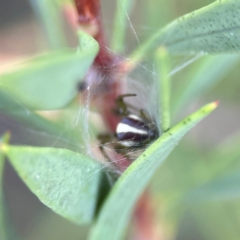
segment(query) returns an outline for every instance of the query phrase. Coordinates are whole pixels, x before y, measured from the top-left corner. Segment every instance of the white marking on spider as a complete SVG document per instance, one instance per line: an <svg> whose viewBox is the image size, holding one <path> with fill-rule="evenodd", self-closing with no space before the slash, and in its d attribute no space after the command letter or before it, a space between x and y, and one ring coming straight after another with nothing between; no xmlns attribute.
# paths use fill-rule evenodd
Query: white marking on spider
<svg viewBox="0 0 240 240"><path fill-rule="evenodd" d="M121 140L121 145L125 147L132 147L136 145L136 142L127 140L123 140L122 142Z"/></svg>
<svg viewBox="0 0 240 240"><path fill-rule="evenodd" d="M122 133L128 133L126 132L137 134L148 135L148 131L143 130L135 128L135 127L130 126L127 124L123 123L119 123L117 127L116 132L117 134Z"/></svg>
<svg viewBox="0 0 240 240"><path fill-rule="evenodd" d="M129 118L141 121L142 123L143 121L143 119L138 116L133 114L129 114L128 117Z"/></svg>

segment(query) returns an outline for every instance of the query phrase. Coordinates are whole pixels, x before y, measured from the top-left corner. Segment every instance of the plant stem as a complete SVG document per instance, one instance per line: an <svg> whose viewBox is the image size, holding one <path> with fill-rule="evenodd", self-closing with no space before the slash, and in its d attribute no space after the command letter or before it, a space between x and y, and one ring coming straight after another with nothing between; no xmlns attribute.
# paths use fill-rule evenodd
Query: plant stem
<svg viewBox="0 0 240 240"><path fill-rule="evenodd" d="M78 15L78 20L80 27L84 28L90 35L95 38L100 46L100 49L94 63L97 66L104 67L103 69L112 66L114 61L114 58L109 52L105 46L107 46L103 29L103 25L101 19L101 12L100 1L98 0L75 0L75 4L77 9Z"/></svg>
<svg viewBox="0 0 240 240"><path fill-rule="evenodd" d="M115 107L115 100L119 94L120 85L119 78L119 69L117 64L115 64L117 57L109 52L107 46L103 29L103 25L101 19L101 11L100 0L75 0L75 3L78 15L78 21L80 28L83 28L83 30L92 36L98 42L99 46L99 52L94 62L93 67L90 71L95 71L98 73L96 79L93 79L94 84L96 84L98 89L95 93L96 100L94 103L101 113L104 120L107 126L111 131L115 131L117 123L119 122L119 117L113 115L111 110ZM100 102L98 98L102 98Z"/></svg>

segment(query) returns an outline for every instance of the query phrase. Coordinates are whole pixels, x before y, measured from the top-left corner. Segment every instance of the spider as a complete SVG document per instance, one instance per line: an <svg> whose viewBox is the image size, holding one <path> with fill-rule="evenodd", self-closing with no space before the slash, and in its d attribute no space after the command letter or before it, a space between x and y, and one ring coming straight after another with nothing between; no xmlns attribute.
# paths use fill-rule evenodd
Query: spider
<svg viewBox="0 0 240 240"><path fill-rule="evenodd" d="M115 134L101 134L97 137L100 140L100 144L99 148L103 155L109 162L114 162L110 158L106 152L104 148L104 144L112 142L114 146L115 152L122 154L127 154L132 148L143 149L146 145L150 143L154 140L158 138L159 134L158 130L154 122L151 121L144 112L143 109L137 109L129 104L124 103L124 98L129 97L133 97L137 94L122 94L115 100L117 107L116 109L113 109L113 113L122 117L116 128ZM134 111L139 113L139 115L136 115L129 111L130 107Z"/></svg>

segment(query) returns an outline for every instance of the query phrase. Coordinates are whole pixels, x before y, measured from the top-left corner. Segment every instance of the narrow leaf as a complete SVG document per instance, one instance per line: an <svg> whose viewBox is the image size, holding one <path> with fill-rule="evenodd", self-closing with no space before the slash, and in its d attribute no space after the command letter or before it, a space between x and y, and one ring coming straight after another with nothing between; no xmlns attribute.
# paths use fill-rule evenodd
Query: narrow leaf
<svg viewBox="0 0 240 240"><path fill-rule="evenodd" d="M131 21L129 19L129 15L134 6L135 2L135 0L130 0L132 1L126 0L118 0L116 1L117 5L117 10L115 16L113 29L113 33L111 47L112 50L118 52L122 52L124 51L124 47L125 33L128 20L131 25Z"/></svg>
<svg viewBox="0 0 240 240"><path fill-rule="evenodd" d="M203 8L186 15L174 21L156 33L144 43L139 46L130 57L131 61L128 67L130 69L134 68L138 62L139 62L148 54L154 51L158 47L162 45L172 54L185 54L202 52L211 54L228 53L239 53L240 49L239 39L240 41L240 20L239 16L240 12L240 2L237 0L220 0L222 1L217 1Z"/></svg>
<svg viewBox="0 0 240 240"><path fill-rule="evenodd" d="M3 180L4 162L4 157L2 152L0 152L0 239L2 240L6 240L7 238L6 225L5 212L3 200Z"/></svg>
<svg viewBox="0 0 240 240"><path fill-rule="evenodd" d="M9 96L10 95L0 91L0 102L1 108L0 106L1 113L3 113L7 116L14 120L16 120L28 129L41 132L41 135L47 134L57 139L65 141L66 143L77 144L79 149L79 145L82 139L80 134L72 129L57 123L49 120L36 113L30 109L27 108L15 99ZM79 105L78 108L79 110Z"/></svg>
<svg viewBox="0 0 240 240"><path fill-rule="evenodd" d="M77 83L82 80L93 61L97 53L98 49L97 47L77 53L69 50L45 55L32 60L27 63L22 67L11 73L0 75L0 90L9 96L13 99L16 99L16 104L25 106L28 110L28 108L40 110L57 109L66 105L77 93ZM0 102L0 109L8 109L13 106L7 102Z"/></svg>
<svg viewBox="0 0 240 240"><path fill-rule="evenodd" d="M118 240L122 239L128 224L135 205L138 199L139 198L156 171L156 170L163 162L185 134L196 124L216 108L217 103L212 103L207 105L181 122L164 134L156 141L125 171L111 191L110 195L105 203L94 227L90 239L93 240Z"/></svg>
<svg viewBox="0 0 240 240"><path fill-rule="evenodd" d="M156 53L156 60L157 72L159 80L158 79L159 91L159 96L160 100L159 105L159 113L160 111L162 117L161 120L162 124L162 128L164 132L168 130L170 127L170 84L171 84L169 75L170 65L170 60L167 52L165 48L159 48L157 52Z"/></svg>
<svg viewBox="0 0 240 240"><path fill-rule="evenodd" d="M22 147L14 146L5 146L4 150L14 168L22 179L34 194L46 205L54 211L64 217L78 224L88 223L91 222L95 213L96 203L98 195L98 189L101 172L101 165L97 162L82 155L65 149L45 148Z"/></svg>
<svg viewBox="0 0 240 240"><path fill-rule="evenodd" d="M56 1L50 0L30 0L30 2L40 22L43 27L50 47L54 50L60 49L64 47L66 47L66 40L64 34L63 27L63 23L59 6Z"/></svg>
<svg viewBox="0 0 240 240"><path fill-rule="evenodd" d="M8 232L10 228L10 224L7 224L8 220L6 212L6 207L4 202L3 185L3 178L5 161L4 156L2 149L3 144L7 144L9 140L9 135L8 133L1 137L0 142L0 239L3 240L7 240L9 235Z"/></svg>

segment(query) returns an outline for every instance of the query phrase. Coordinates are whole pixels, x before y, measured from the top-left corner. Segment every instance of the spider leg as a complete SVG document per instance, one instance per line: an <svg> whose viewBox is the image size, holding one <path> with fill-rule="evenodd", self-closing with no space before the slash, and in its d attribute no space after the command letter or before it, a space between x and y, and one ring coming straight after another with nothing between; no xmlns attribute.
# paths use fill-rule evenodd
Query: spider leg
<svg viewBox="0 0 240 240"><path fill-rule="evenodd" d="M156 132L158 132L157 127L154 121L153 122L151 118L150 120L150 118L145 112L143 109L140 109L140 116L147 124L151 129L155 129ZM149 143L151 141L150 139Z"/></svg>
<svg viewBox="0 0 240 240"><path fill-rule="evenodd" d="M129 157L131 157L131 154L128 153L130 153L137 149L141 149L137 147L127 147L120 144L115 144L115 148L114 146L116 152L119 154L122 154L120 155L125 156L123 157L131 162L133 160Z"/></svg>
<svg viewBox="0 0 240 240"><path fill-rule="evenodd" d="M143 109L140 109L140 115L143 120L147 122L151 122L151 120L148 116Z"/></svg>
<svg viewBox="0 0 240 240"><path fill-rule="evenodd" d="M105 150L104 145L100 144L102 145L99 145L99 149L104 157L109 163L113 163L114 165L114 161L112 161L112 160L107 154Z"/></svg>
<svg viewBox="0 0 240 240"><path fill-rule="evenodd" d="M110 134L99 134L97 137L97 138L101 144L105 144L113 140L114 138L114 136Z"/></svg>
<svg viewBox="0 0 240 240"><path fill-rule="evenodd" d="M109 157L104 147L105 144L110 142L113 141L114 141L114 136L110 134L99 134L98 137L97 137L100 142L99 149L101 152L103 156L107 161L108 162L111 164L113 164L116 169L117 167L117 166L115 162Z"/></svg>
<svg viewBox="0 0 240 240"><path fill-rule="evenodd" d="M124 154L122 153L128 151L126 150L130 148L124 146L120 144L115 144L114 148L117 153L122 154Z"/></svg>
<svg viewBox="0 0 240 240"><path fill-rule="evenodd" d="M107 143L111 142L113 140L113 136L110 134L99 134L97 137L100 143L99 148L99 149L104 157L106 158L108 162L112 162L112 161L107 154L104 148L104 145Z"/></svg>
<svg viewBox="0 0 240 240"><path fill-rule="evenodd" d="M128 109L129 105L131 107L130 105L125 103L124 100L125 97L129 97L136 96L136 94L124 94L117 97L116 102L117 108L113 109L113 113L117 115L123 116L127 116L129 113Z"/></svg>
<svg viewBox="0 0 240 240"><path fill-rule="evenodd" d="M144 150L145 149L145 145L144 144L146 144L150 143L152 141L147 141L142 145L131 147L127 147L120 149L122 150L116 149L115 150L120 154L124 156L124 158L131 162L132 162L138 158Z"/></svg>

